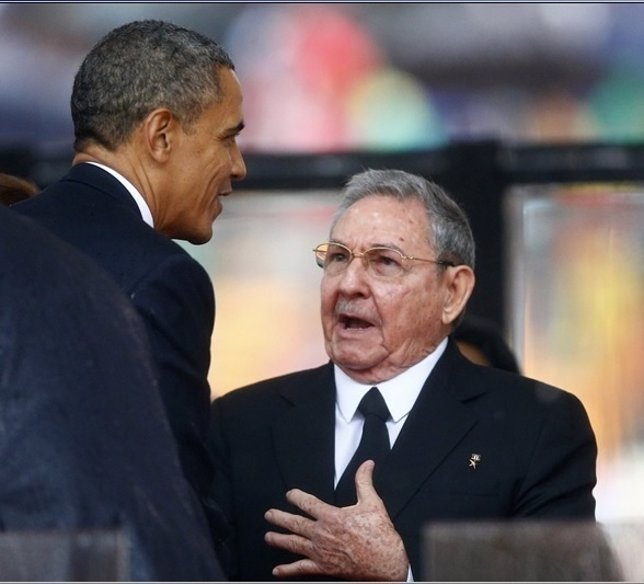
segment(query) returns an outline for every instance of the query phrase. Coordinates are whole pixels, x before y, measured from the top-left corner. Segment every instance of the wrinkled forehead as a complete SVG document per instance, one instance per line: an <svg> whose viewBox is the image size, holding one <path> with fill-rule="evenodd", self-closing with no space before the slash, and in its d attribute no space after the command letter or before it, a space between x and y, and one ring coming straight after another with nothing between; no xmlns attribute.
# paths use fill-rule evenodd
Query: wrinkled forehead
<svg viewBox="0 0 644 584"><path fill-rule="evenodd" d="M364 246L375 245L394 245L400 247L409 244L427 247L429 243L430 228L424 206L418 199L412 198L401 200L385 195L372 195L359 200L348 208L337 220L331 231L331 240L352 245L360 244Z"/></svg>

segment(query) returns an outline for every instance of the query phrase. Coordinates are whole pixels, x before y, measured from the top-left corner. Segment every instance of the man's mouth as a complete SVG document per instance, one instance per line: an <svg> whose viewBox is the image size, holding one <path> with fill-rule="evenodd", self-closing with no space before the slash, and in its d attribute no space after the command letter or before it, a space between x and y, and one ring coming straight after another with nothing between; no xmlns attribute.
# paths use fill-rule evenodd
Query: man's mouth
<svg viewBox="0 0 644 584"><path fill-rule="evenodd" d="M374 326L371 322L352 316L344 315L340 315L339 321L342 326L346 329L364 329Z"/></svg>

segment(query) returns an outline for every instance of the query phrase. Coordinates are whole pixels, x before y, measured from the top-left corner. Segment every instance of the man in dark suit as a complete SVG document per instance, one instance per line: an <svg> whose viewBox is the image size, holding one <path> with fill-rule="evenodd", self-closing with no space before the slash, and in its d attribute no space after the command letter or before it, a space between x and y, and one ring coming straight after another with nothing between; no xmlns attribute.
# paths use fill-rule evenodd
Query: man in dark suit
<svg viewBox="0 0 644 584"><path fill-rule="evenodd" d="M455 202L437 185L401 171L367 171L351 178L331 228L330 241L315 248L317 262L324 270L321 286L321 311L325 346L331 362L318 368L275 378L225 395L214 401L211 446L217 464L212 493L229 517L236 533L237 577L243 580L330 578L401 581L421 574L421 527L433 520L594 518L596 443L586 412L576 396L531 379L474 364L463 357L448 336L462 315L474 285L474 242L467 219ZM279 529L267 533L268 521Z"/></svg>
<svg viewBox="0 0 644 584"><path fill-rule="evenodd" d="M211 466L206 446L210 399L207 377L210 360L210 342L214 319L214 297L211 283L205 270L170 238L201 244L211 239L213 222L223 208L220 198L231 193L232 181L244 178L246 169L235 139L243 127L241 89L229 56L219 45L195 32L161 21L143 21L127 24L112 31L89 52L75 78L71 101L75 133L75 155L70 173L38 195L13 207L92 258L126 293L142 317L149 336L160 389L186 477L204 503L211 478Z"/></svg>
<svg viewBox="0 0 644 584"><path fill-rule="evenodd" d="M119 576L126 580L163 581L223 580L200 504L184 477L155 379L146 332L136 311L115 283L86 257L33 222L0 206L0 499L0 531L12 533L35 532L61 533L102 530L121 532L127 540L125 557L115 558L107 574L94 571L96 579ZM15 547L0 565L0 575L15 568L21 557L32 559L25 569L26 579L57 579L75 572L58 573L61 562L41 567L30 546L23 555ZM62 561L66 550L62 537L57 558Z"/></svg>

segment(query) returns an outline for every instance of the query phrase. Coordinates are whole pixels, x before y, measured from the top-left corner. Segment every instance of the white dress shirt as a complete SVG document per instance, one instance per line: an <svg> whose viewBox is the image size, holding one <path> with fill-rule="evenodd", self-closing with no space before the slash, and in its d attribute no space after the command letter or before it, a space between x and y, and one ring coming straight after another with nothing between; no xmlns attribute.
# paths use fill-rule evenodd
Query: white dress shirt
<svg viewBox="0 0 644 584"><path fill-rule="evenodd" d="M141 193L134 187L134 185L118 172L100 163L89 161L87 163L99 167L113 176L125 187L136 203L140 211L143 221L151 227L154 228L154 224L150 209Z"/></svg>
<svg viewBox="0 0 644 584"><path fill-rule="evenodd" d="M338 366L334 367L336 389L335 432L335 472L334 485L336 485L356 450L361 439L364 417L357 410L360 401L374 384L366 385L356 382L343 372ZM447 339L444 339L433 352L418 363L390 380L377 384L391 415L387 426L392 448L426 380L447 346Z"/></svg>

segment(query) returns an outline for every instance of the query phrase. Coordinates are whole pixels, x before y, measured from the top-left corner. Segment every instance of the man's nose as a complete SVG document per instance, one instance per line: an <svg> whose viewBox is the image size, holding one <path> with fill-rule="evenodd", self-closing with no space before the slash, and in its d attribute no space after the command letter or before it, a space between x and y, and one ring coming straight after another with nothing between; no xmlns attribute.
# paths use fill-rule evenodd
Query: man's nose
<svg viewBox="0 0 644 584"><path fill-rule="evenodd" d="M348 293L354 293L358 292L366 293L368 290L368 284L369 278L367 265L363 256L354 256L340 276L338 284L341 291Z"/></svg>
<svg viewBox="0 0 644 584"><path fill-rule="evenodd" d="M233 161L231 172L231 176L233 180L241 180L245 178L247 173L247 170L243 156L238 146L236 146L232 155Z"/></svg>

